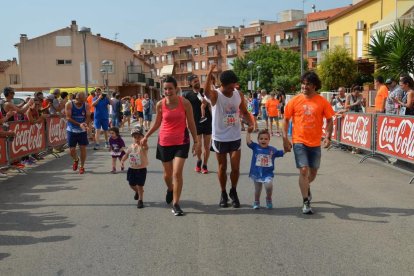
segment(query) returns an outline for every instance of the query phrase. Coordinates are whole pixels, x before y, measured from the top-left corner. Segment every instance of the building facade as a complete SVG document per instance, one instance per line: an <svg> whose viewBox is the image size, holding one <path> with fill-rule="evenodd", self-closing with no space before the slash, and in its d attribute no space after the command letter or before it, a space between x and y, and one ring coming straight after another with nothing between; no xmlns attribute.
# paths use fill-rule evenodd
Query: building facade
<svg viewBox="0 0 414 276"><path fill-rule="evenodd" d="M301 30L295 26L300 20L289 21L276 23L271 21L263 21L259 20L254 22L248 27L218 27L209 29L210 36L202 37L198 36L188 39L175 41L167 46L156 47L148 51L139 51L144 59L154 67L157 77L161 78L166 75L172 75L177 79L179 86L183 88L188 87L187 77L193 74L199 76L201 83L205 83L208 70L211 63L216 63L217 67L214 73L217 80L219 75L223 70L233 69L232 63L238 57L242 57L248 52L264 44L276 44L283 49L290 49L296 51L300 51L299 39L298 38Z"/></svg>
<svg viewBox="0 0 414 276"><path fill-rule="evenodd" d="M55 87L64 88L85 86L84 45L83 35L79 31L75 20L70 26L35 38L29 39L24 33L20 38L20 42L15 45L18 49L20 65L20 80L22 89L35 91L42 90L48 90ZM111 90L120 92L125 95L149 92L158 96L154 91L156 87L150 65L145 62L135 51L122 43L105 38L98 34L86 33L85 40L87 59L88 87L103 86L107 83Z"/></svg>
<svg viewBox="0 0 414 276"><path fill-rule="evenodd" d="M2 89L7 86L8 87L12 87L16 89L21 89L20 74L19 70L20 71L18 63L16 58L11 59L13 60L1 61L0 62L0 89Z"/></svg>

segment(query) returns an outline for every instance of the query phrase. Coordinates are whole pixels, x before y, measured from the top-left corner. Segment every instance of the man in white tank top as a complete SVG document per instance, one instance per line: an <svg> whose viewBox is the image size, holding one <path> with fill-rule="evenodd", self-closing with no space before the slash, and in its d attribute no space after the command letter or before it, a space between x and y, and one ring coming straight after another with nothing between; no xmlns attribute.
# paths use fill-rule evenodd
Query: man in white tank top
<svg viewBox="0 0 414 276"><path fill-rule="evenodd" d="M248 113L243 94L235 89L235 85L239 80L233 71L229 70L222 72L220 77L221 87L217 89L212 89L212 73L216 66L215 64L212 64L208 73L204 91L205 91L205 96L211 105L212 109L212 150L216 152L218 163L218 176L222 193L221 192L220 207L228 207L228 196L226 191L227 173L227 154L230 154L231 171L230 175L231 187L229 195L232 200L232 207L239 208L240 204L236 190L240 172L241 144L241 131L240 114L248 123L248 129L253 131L253 123Z"/></svg>

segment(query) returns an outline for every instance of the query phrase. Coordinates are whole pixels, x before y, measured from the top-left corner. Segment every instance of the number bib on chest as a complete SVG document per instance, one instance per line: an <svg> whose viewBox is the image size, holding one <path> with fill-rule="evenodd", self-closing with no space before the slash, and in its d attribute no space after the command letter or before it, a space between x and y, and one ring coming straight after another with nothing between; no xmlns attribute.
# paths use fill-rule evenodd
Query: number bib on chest
<svg viewBox="0 0 414 276"><path fill-rule="evenodd" d="M272 165L272 163L271 156L266 154L257 154L256 159L256 166L261 167L271 167Z"/></svg>
<svg viewBox="0 0 414 276"><path fill-rule="evenodd" d="M224 118L223 119L224 124L226 127L230 127L235 125L238 121L238 117L237 119L236 114L232 113L233 114L225 114Z"/></svg>
<svg viewBox="0 0 414 276"><path fill-rule="evenodd" d="M135 153L131 153L129 156L129 160L131 168L132 167L137 167L141 165L142 164L141 159L141 158L140 154Z"/></svg>

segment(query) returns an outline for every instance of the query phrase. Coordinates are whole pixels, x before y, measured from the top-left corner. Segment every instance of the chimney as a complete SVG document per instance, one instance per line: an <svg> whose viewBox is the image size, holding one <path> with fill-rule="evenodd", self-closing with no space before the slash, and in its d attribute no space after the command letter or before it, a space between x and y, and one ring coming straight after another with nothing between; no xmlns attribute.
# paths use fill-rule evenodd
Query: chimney
<svg viewBox="0 0 414 276"><path fill-rule="evenodd" d="M71 26L70 26L72 31L76 31L77 32L78 31L78 27L76 23L76 20L72 20L71 22Z"/></svg>
<svg viewBox="0 0 414 276"><path fill-rule="evenodd" d="M101 37L101 34L99 33L96 34L97 37Z"/></svg>
<svg viewBox="0 0 414 276"><path fill-rule="evenodd" d="M17 58L15 57L14 56L12 61L14 62L17 62Z"/></svg>
<svg viewBox="0 0 414 276"><path fill-rule="evenodd" d="M27 35L28 34L20 34L20 43L23 43L28 40Z"/></svg>

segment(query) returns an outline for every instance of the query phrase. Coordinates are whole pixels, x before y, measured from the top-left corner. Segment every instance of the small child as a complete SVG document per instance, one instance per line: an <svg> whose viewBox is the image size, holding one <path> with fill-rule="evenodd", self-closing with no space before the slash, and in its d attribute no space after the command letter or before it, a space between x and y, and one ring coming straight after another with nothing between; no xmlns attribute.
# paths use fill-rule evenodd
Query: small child
<svg viewBox="0 0 414 276"><path fill-rule="evenodd" d="M260 209L260 197L263 184L266 190L266 205L267 209L273 209L272 197L274 172L274 164L275 158L279 157L283 157L285 151L281 150L277 150L275 147L269 146L270 138L270 133L266 130L261 130L258 134L258 144L251 141L251 132L247 132L246 137L247 146L253 150L253 155L252 155L250 171L249 176L253 181L255 186L255 199L253 205L253 209Z"/></svg>
<svg viewBox="0 0 414 276"><path fill-rule="evenodd" d="M148 145L142 146L140 144L141 140L144 136L142 127L135 127L131 132L134 141L131 145L127 150L121 161L123 167L125 161L129 156L129 167L127 173L127 180L131 188L135 193L134 199L138 201L137 208L144 208L143 199L144 190L143 188L145 184L148 162Z"/></svg>
<svg viewBox="0 0 414 276"><path fill-rule="evenodd" d="M125 143L123 139L121 137L119 133L119 128L117 127L111 127L109 130L110 134L109 143L109 151L111 152L112 160L112 169L111 173L115 174L116 172L116 163L117 159L123 160L122 159L122 158L125 154ZM125 170L121 161L121 171Z"/></svg>

